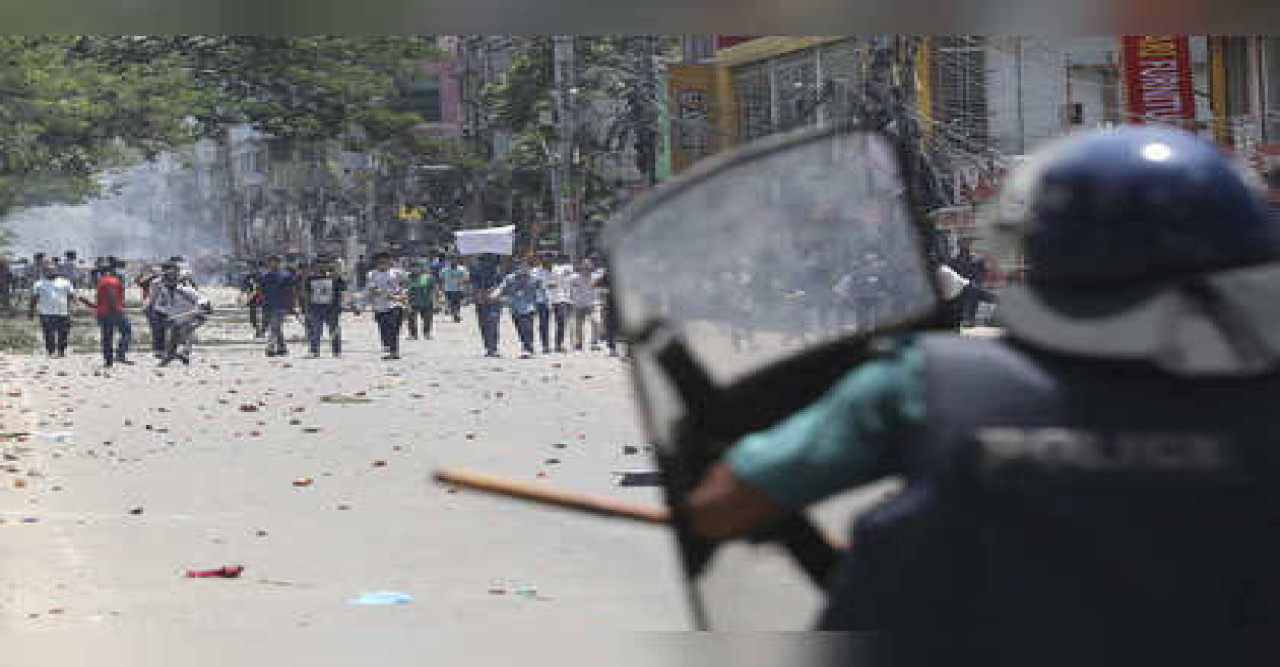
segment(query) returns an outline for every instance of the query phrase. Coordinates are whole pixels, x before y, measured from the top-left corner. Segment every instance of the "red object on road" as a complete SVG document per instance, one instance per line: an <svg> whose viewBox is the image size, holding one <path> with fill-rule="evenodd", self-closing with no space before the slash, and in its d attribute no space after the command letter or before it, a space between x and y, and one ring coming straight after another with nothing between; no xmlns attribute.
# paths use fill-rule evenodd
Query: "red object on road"
<svg viewBox="0 0 1280 667"><path fill-rule="evenodd" d="M212 570L190 570L185 574L189 578L238 578L244 570L243 566L235 565L237 566L226 566Z"/></svg>

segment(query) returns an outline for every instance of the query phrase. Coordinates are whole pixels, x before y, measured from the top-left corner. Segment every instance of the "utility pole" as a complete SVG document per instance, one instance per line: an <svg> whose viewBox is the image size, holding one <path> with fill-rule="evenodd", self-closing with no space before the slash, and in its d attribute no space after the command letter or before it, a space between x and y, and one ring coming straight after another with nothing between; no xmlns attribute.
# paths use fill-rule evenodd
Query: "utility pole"
<svg viewBox="0 0 1280 667"><path fill-rule="evenodd" d="M577 263L580 254L579 230L573 193L572 164L574 148L576 85L575 69L574 36L553 36L553 54L557 104L558 142L557 165L553 172L553 189L555 197L556 218L561 234L563 252L569 256L571 261Z"/></svg>
<svg viewBox="0 0 1280 667"><path fill-rule="evenodd" d="M1016 102L1018 137L1019 155L1026 155L1026 130L1025 121L1023 75L1023 39L1020 35L1015 37L1016 96Z"/></svg>
<svg viewBox="0 0 1280 667"><path fill-rule="evenodd" d="M644 57L645 89L642 104L649 105L656 104L659 97L658 59L661 52L662 36L644 36ZM643 166L646 187L653 187L657 182L657 168L660 138L659 127L660 117L657 112L650 116L647 112L644 116L646 124L643 141L646 149L645 162Z"/></svg>

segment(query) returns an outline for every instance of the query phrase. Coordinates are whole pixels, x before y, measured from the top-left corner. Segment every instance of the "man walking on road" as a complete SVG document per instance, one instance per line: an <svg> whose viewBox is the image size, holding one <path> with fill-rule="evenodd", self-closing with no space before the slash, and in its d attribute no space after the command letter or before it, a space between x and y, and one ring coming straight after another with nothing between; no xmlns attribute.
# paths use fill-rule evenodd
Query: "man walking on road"
<svg viewBox="0 0 1280 667"><path fill-rule="evenodd" d="M522 346L521 358L531 358L534 354L534 318L537 313L537 299L541 286L537 280L533 278L528 267L522 265L505 277L492 296L496 299L505 299L510 305L512 318Z"/></svg>
<svg viewBox="0 0 1280 667"><path fill-rule="evenodd" d="M445 296L450 313L456 323L461 322L461 309L465 286L469 278L468 272L457 257L453 257L447 266L441 269L440 276L441 286Z"/></svg>
<svg viewBox="0 0 1280 667"><path fill-rule="evenodd" d="M551 353L550 334L550 325L552 306L547 286L553 279L549 264L546 259L534 256L530 258L531 265L530 274L539 285L537 302L536 306L537 312L539 338L541 342L543 354Z"/></svg>
<svg viewBox="0 0 1280 667"><path fill-rule="evenodd" d="M127 356L132 340L132 327L124 308L124 285L119 273L119 263L115 257L108 257L98 269L99 277L96 289L96 303L85 303L94 308L100 329L101 345L105 368L110 368L115 364L132 365ZM119 338L117 347L116 342L117 333Z"/></svg>
<svg viewBox="0 0 1280 667"><path fill-rule="evenodd" d="M502 305L493 293L500 285L499 260L497 255L487 254L479 256L471 280L473 286L478 326L487 357L499 357L499 325Z"/></svg>
<svg viewBox="0 0 1280 667"><path fill-rule="evenodd" d="M550 268L548 277L544 285L551 310L556 325L555 342L555 351L559 353L566 353L565 339L573 309L570 291L570 286L574 272L572 265L568 263L568 258L561 255L555 265Z"/></svg>
<svg viewBox="0 0 1280 667"><path fill-rule="evenodd" d="M592 349L598 349L598 332L595 317L597 297L592 268L588 260L584 260L570 276L568 289L573 311L572 345L575 351L583 351L585 344L585 329L588 323L592 326Z"/></svg>
<svg viewBox="0 0 1280 667"><path fill-rule="evenodd" d="M45 267L44 277L34 284L28 312L28 319L34 319L38 312L46 350L50 357L65 357L71 325L72 303L74 299L74 289L70 281L61 275L54 264Z"/></svg>
<svg viewBox="0 0 1280 667"><path fill-rule="evenodd" d="M367 276L372 268L364 255L360 255L357 260L355 267L356 275L356 285L358 290L364 290L367 285Z"/></svg>
<svg viewBox="0 0 1280 667"><path fill-rule="evenodd" d="M7 259L0 258L0 311L2 311L7 315L12 313L12 297L13 291L14 275L10 267Z"/></svg>
<svg viewBox="0 0 1280 667"><path fill-rule="evenodd" d="M410 338L416 340L418 336L418 323L421 318L422 330L422 338L432 340L433 321L436 304L437 280L434 274L419 260L411 265L410 274L408 285L409 291L408 329Z"/></svg>
<svg viewBox="0 0 1280 667"><path fill-rule="evenodd" d="M157 359L163 358L166 348L167 323L164 317L152 307L152 292L160 287L162 281L160 272L153 266L149 266L141 272L134 283L141 289L145 315L151 335L151 346L153 354Z"/></svg>
<svg viewBox="0 0 1280 667"><path fill-rule="evenodd" d="M402 270L393 267L390 254L382 252L374 256L375 267L367 276L367 298L374 313L384 350L384 360L392 360L399 359L399 334L404 318L404 302L407 298L406 292L407 284L406 276Z"/></svg>
<svg viewBox="0 0 1280 667"><path fill-rule="evenodd" d="M341 355L341 336L340 321L344 296L347 290L346 282L335 270L333 263L327 258L320 258L317 262L314 270L302 283L302 300L306 314L305 318L309 348L311 358L319 358L319 348L325 327L330 331L332 353L335 358Z"/></svg>
<svg viewBox="0 0 1280 667"><path fill-rule="evenodd" d="M167 329L165 337L166 348L159 365L165 367L176 358L189 366L193 335L196 330L206 322L205 314L211 310L210 302L183 278L176 263L166 263L162 268L161 284L152 289L148 306L164 318Z"/></svg>
<svg viewBox="0 0 1280 667"><path fill-rule="evenodd" d="M607 267L602 267L598 272L593 282L599 298L599 319L603 329L602 334L612 357L617 357L617 335L618 323L613 300L611 276Z"/></svg>
<svg viewBox="0 0 1280 667"><path fill-rule="evenodd" d="M294 273L282 267L282 260L280 256L274 255L267 259L267 271L263 273L259 279L263 297L264 316L268 333L267 356L271 357L287 355L287 345L283 329L285 316L294 311L296 280Z"/></svg>
<svg viewBox="0 0 1280 667"><path fill-rule="evenodd" d="M972 239L961 240L959 253L949 263L952 269L967 281L974 289L967 290L961 294L959 306L961 323L965 326L974 326L976 322L976 314L981 300L980 291L986 272L986 263L982 258L972 252Z"/></svg>
<svg viewBox="0 0 1280 667"><path fill-rule="evenodd" d="M265 320L262 316L263 298L260 280L265 268L261 261L255 261L253 265L243 278L240 288L247 305L251 327L254 329L254 338L264 338L266 326Z"/></svg>

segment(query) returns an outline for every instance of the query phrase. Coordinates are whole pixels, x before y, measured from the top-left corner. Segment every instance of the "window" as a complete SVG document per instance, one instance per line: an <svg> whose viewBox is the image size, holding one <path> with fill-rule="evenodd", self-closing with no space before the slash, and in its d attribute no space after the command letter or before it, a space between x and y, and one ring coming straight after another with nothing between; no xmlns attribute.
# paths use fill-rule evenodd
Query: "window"
<svg viewBox="0 0 1280 667"><path fill-rule="evenodd" d="M817 122L817 108L820 97L816 79L816 63L813 52L789 58L777 65L775 76L777 96L777 123L779 131L788 131Z"/></svg>
<svg viewBox="0 0 1280 667"><path fill-rule="evenodd" d="M739 106L739 134L742 141L746 142L773 133L772 96L769 71L766 64L745 67L735 73L734 80Z"/></svg>
<svg viewBox="0 0 1280 667"><path fill-rule="evenodd" d="M698 90L683 90L678 92L677 100L678 108L680 148L684 150L705 151L709 146L709 122L708 103L704 91Z"/></svg>
<svg viewBox="0 0 1280 667"><path fill-rule="evenodd" d="M439 77L432 75L423 74L412 81L407 92L408 104L411 110L418 112L426 122L440 122L442 118L442 104Z"/></svg>
<svg viewBox="0 0 1280 667"><path fill-rule="evenodd" d="M1263 45L1262 71L1261 82L1263 89L1264 100L1263 104L1266 121L1264 128L1264 139L1269 142L1280 142L1280 37L1268 36L1261 38Z"/></svg>

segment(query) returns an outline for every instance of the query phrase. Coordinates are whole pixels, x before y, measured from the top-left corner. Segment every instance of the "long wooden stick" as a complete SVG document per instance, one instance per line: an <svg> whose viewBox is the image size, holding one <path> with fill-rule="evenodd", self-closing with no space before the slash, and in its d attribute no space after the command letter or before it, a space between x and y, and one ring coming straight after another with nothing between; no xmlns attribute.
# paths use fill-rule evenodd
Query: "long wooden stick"
<svg viewBox="0 0 1280 667"><path fill-rule="evenodd" d="M468 470L446 470L435 471L434 477L437 481L481 491L589 513L653 524L668 524L671 514L666 507L628 503L605 497L548 487L541 485Z"/></svg>

